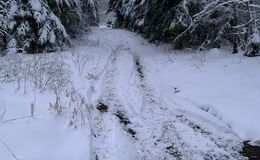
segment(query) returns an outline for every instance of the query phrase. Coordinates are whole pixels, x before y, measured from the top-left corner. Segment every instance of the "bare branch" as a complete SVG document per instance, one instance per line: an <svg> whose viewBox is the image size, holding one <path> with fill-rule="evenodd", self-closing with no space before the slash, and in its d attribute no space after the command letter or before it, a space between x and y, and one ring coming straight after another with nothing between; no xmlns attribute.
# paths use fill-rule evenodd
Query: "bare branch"
<svg viewBox="0 0 260 160"><path fill-rule="evenodd" d="M16 160L18 160L18 158L17 157L7 144L1 139L0 140L0 141L4 146L12 155Z"/></svg>

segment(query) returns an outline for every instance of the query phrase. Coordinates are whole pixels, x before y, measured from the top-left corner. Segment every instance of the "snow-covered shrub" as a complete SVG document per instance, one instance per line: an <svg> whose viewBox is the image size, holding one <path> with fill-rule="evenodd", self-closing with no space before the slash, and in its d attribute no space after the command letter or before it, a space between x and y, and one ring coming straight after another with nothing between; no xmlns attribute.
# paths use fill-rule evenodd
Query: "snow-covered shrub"
<svg viewBox="0 0 260 160"><path fill-rule="evenodd" d="M69 89L68 89L66 93L66 95L68 99L69 103L68 102L69 106L67 107L71 110L69 111L70 115L69 126L76 128L79 126L81 126L85 125L88 120L90 113L89 109L87 105L86 98L74 88L73 87Z"/></svg>
<svg viewBox="0 0 260 160"><path fill-rule="evenodd" d="M11 53L0 59L0 82L8 83L13 82L17 82L17 89L22 89L26 93L28 88L32 88L35 90L42 92L49 91L54 92L61 92L66 89L66 88L70 83L70 75L71 73L68 66L64 61L62 57L58 56L57 57L53 56L50 59L49 55L44 54L42 55L36 55L28 57L26 55L20 54Z"/></svg>
<svg viewBox="0 0 260 160"><path fill-rule="evenodd" d="M70 75L71 73L68 66L64 61L62 57L58 57L60 56L50 58L48 55L36 55L31 59L27 61L26 62L25 71L23 75L24 78L27 73L28 79L23 80L25 81L29 81L32 87L36 90L43 92L47 90L51 91L57 94L63 91L70 83Z"/></svg>
<svg viewBox="0 0 260 160"><path fill-rule="evenodd" d="M75 50L72 51L73 61L74 65L76 70L77 70L79 75L81 76L84 70L85 66L90 59L89 55L85 54L87 55L79 54L79 52Z"/></svg>
<svg viewBox="0 0 260 160"><path fill-rule="evenodd" d="M22 67L23 69L22 65L23 65L25 61L21 56L21 54L9 54L4 57L1 57L0 60L0 81L1 83L5 82L10 83L10 82L14 82L19 78L17 77L22 77L21 75L23 70Z"/></svg>

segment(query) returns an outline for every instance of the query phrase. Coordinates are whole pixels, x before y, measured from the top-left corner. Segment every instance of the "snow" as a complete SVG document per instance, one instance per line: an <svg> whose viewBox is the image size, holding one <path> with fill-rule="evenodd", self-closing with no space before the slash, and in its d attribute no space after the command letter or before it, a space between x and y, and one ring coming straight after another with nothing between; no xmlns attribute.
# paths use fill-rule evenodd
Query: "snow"
<svg viewBox="0 0 260 160"><path fill-rule="evenodd" d="M106 27L107 22L114 22L115 20L115 14L116 13L112 12L107 13L107 10L109 1L107 0L96 0L96 1L98 5L98 11L99 25L104 27L105 25ZM90 6L95 6L94 3L94 1L90 0L92 1L89 1Z"/></svg>
<svg viewBox="0 0 260 160"><path fill-rule="evenodd" d="M51 16L49 18L54 22L56 26L62 33L64 37L68 37L68 35L64 27L61 23L58 17L57 17L52 13L51 12L49 16Z"/></svg>
<svg viewBox="0 0 260 160"><path fill-rule="evenodd" d="M17 4L12 4L10 10L10 14L14 14L17 10L18 8Z"/></svg>
<svg viewBox="0 0 260 160"><path fill-rule="evenodd" d="M46 23L44 27L42 27L42 30L41 28L39 35L40 33L39 41L42 45L43 44L47 41L48 35L50 28L51 27L47 24Z"/></svg>
<svg viewBox="0 0 260 160"><path fill-rule="evenodd" d="M49 37L50 44L51 43L55 43L56 39L56 35L55 35L54 31L51 31Z"/></svg>
<svg viewBox="0 0 260 160"><path fill-rule="evenodd" d="M29 29L29 25L24 23L23 23L18 27L17 31L19 36L25 36L26 34L27 31L28 33Z"/></svg>
<svg viewBox="0 0 260 160"><path fill-rule="evenodd" d="M260 43L260 37L259 32L255 32L253 35L252 42L258 44Z"/></svg>
<svg viewBox="0 0 260 160"><path fill-rule="evenodd" d="M123 30L102 27L93 29L91 33L74 42L74 47L71 51L36 55L7 55L11 58L0 58L0 79L5 82L0 84L0 102L6 109L6 113L0 121L1 122L14 118L26 116L30 117L0 123L0 139L6 143L14 154L20 159L29 160L82 160L99 158L106 160L151 160L180 158L181 159L203 159L207 158L218 159L246 159L239 155L244 140L259 141L260 137L259 115L260 111L260 82L259 57L250 58L244 57L240 54L233 55L226 49L213 49L207 52L181 51L173 51L166 45L156 47L134 33ZM14 159L5 146L0 143L0 151L1 159ZM50 109L50 104L56 103L58 94L62 111L60 117L54 107ZM109 107L104 113L100 112L96 107L101 102ZM31 117L31 104L35 104L35 116ZM6 71L14 73L9 77ZM58 85L59 90L55 90Z"/></svg>
<svg viewBox="0 0 260 160"><path fill-rule="evenodd" d="M53 160L69 160L76 159L81 160L85 159L88 154L89 143L88 138L89 131L83 128L82 129L74 130L69 129L63 119L56 119L51 116L48 110L48 101L52 99L51 95L45 95L37 94L36 99L36 112L40 114L39 116L4 123L0 124L0 139L6 143L13 152L17 155L18 159L39 160L44 160L48 159ZM1 101L6 107L7 111L3 119L9 119L23 116L30 115L30 105L35 99L35 93L28 93L25 95L21 93L14 93L15 88L11 85L5 85L5 89L0 89ZM1 159L13 159L12 155L8 151L1 143L0 146L0 151Z"/></svg>
<svg viewBox="0 0 260 160"><path fill-rule="evenodd" d="M30 1L32 9L36 11L41 11L42 7L42 5L39 0L31 0L31 3Z"/></svg>
<svg viewBox="0 0 260 160"><path fill-rule="evenodd" d="M170 63L166 56L163 58L159 55L149 59L151 61L155 60L156 64L165 63L164 65L158 65L150 64L149 68L155 65L153 74L156 74L160 79L161 85L157 85L157 87L162 87L169 92L174 93L174 87L181 91L175 94L184 100L192 103L201 108L205 108L214 115L230 126L239 136L241 138L245 140L260 140L260 128L258 124L260 120L259 114L260 112L259 108L260 102L260 86L258 82L260 73L256 66L260 63L259 58L252 59L244 57L240 54L231 56L229 51L216 49L213 49L204 55L191 55L195 53L179 53L171 54L171 58L175 61Z"/></svg>

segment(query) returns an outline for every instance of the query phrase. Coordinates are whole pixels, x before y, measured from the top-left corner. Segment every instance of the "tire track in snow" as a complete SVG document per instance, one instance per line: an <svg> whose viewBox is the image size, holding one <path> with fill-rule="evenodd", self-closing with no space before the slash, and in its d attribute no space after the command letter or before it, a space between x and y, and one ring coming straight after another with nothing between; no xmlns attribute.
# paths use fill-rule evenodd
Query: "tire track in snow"
<svg viewBox="0 0 260 160"><path fill-rule="evenodd" d="M121 129L128 133L126 128L131 128L136 132L134 138L129 138L134 145L139 155L141 160L170 160L174 159L181 160L195 160L199 159L214 160L220 160L231 159L238 160L246 158L240 156L239 152L241 147L239 138L228 128L212 121L196 113L188 112L172 100L168 102L167 98L160 98L165 95L159 95L149 82L151 76L147 74L146 66L140 53L135 52L131 48L121 48L120 51L124 50L128 56L126 60L127 64L132 70L124 71L125 64L121 64L121 68L116 65L122 60L122 53L116 55L115 63L111 58L104 77L104 85L100 101L106 105L108 112L95 116L98 120L95 126L100 126L102 135L97 139L101 140L97 144L101 145L103 140L107 141L109 137L113 133L114 127L106 127L109 122L115 126L121 121ZM103 160L109 159L113 160L117 158L116 150L110 152L109 147L114 145L108 146L97 150L97 154L100 159L104 156ZM128 41L114 34L114 38L112 44L120 44L123 42L127 47ZM122 95L118 95L118 90L124 85L129 85L123 89ZM123 71L131 80L124 79L120 75ZM125 81L119 86L118 79ZM121 116L117 115L118 111L123 114ZM106 155L114 155L109 157ZM131 99L131 93L133 97Z"/></svg>
<svg viewBox="0 0 260 160"><path fill-rule="evenodd" d="M137 87L141 93L142 97L141 109L143 122L142 128L139 128L139 130L144 130L147 132L142 132L139 136L140 141L136 143L140 148L143 153L143 159L151 160L162 159L176 159L178 160L191 159L193 151L189 148L187 144L183 141L180 135L177 131L177 128L172 124L176 121L173 120L166 114L167 110L158 99L154 96L153 89L147 86L145 74L143 68L144 67L140 59L140 56L132 52L132 57L134 66L135 74L135 78L137 78Z"/></svg>
<svg viewBox="0 0 260 160"><path fill-rule="evenodd" d="M117 136L123 136L126 141L129 137L126 136L121 132L124 131L132 136L132 138L135 138L135 131L127 126L132 122L126 117L126 112L121 109L123 105L117 95L116 89L116 85L118 77L117 65L118 57L119 52L124 49L123 46L120 45L115 48L117 49L112 49L112 53L108 60L102 80L102 88L101 94L96 106L97 112L96 111L93 120L95 140L93 147L93 153L95 160L120 160L120 155L116 152L119 150L114 149L120 141L117 141Z"/></svg>
<svg viewBox="0 0 260 160"><path fill-rule="evenodd" d="M108 140L112 134L113 127L115 127L114 120L108 113L107 115L108 109L108 105L110 104L104 104L103 100L104 101L107 101L112 98L113 94L111 93L110 93L112 89L110 87L115 79L116 74L115 71L116 70L115 65L117 57L117 53L116 52L112 52L108 59L103 71L101 72L104 72L99 75L99 77L101 77L103 73L104 75L102 79L103 84L102 85L101 97L98 103L94 109L92 121L92 126L94 134L94 141L92 144L93 156L95 156L91 159L100 160L107 160L113 158L115 159L115 151L113 151L113 146L108 141Z"/></svg>
<svg viewBox="0 0 260 160"><path fill-rule="evenodd" d="M131 53L133 57L135 72L136 70L135 77L139 79L139 83L136 87L140 89L141 94L143 95L142 107L142 113L144 121L142 126L143 128L136 129L137 131L144 129L147 135L142 135L138 134L138 138L139 142L136 143L140 148L144 155L143 159L178 159L182 160L197 159L214 159L218 160L227 159L245 159L240 154L240 145L239 140L233 132L228 128L221 127L203 117L179 109L175 111L168 110L167 105L155 96L157 94L147 84L145 74L143 68L144 67L139 55L132 51ZM210 149L202 150L196 146L189 145L188 134L192 134L197 139L203 141L208 145ZM210 126L216 126L209 128L204 128L205 122ZM186 133L186 137L182 135ZM216 129L222 129L219 131Z"/></svg>
<svg viewBox="0 0 260 160"><path fill-rule="evenodd" d="M116 88L124 88L122 92L124 92L120 99L124 99L125 105L121 106L120 110L126 113L130 119L131 123L131 127L136 131L136 135L132 142L136 147L142 160L174 159L172 158L181 159L191 159L190 156L191 151L187 149L188 147L182 140L176 130L175 126L169 121L162 121L162 116L164 117L168 115L160 115L154 118L154 113L157 108L150 105L160 106L160 110L165 108L153 97L152 90L146 87L145 83L140 83L137 81L131 85L128 79L135 78L138 80L145 78L142 72L142 68L138 62L136 64L136 60L140 58L136 55L132 54L132 52L130 49L120 57L125 57L125 63L124 60L119 68L120 72L124 75L130 76L126 78L121 78L121 85ZM130 108L134 106L128 99L129 93L129 87L124 87L124 85L132 86L137 87L139 91L144 89L145 93L139 94L142 100L141 105L138 105L138 107L144 107L140 110L141 114L136 114L136 109ZM126 64L128 60L128 64ZM136 97L139 95L135 95Z"/></svg>

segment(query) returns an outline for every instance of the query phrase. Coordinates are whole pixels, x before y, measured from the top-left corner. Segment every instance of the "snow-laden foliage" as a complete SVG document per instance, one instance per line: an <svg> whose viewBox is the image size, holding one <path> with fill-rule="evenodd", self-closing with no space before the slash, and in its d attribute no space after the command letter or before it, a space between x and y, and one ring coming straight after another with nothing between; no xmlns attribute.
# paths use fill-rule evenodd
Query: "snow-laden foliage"
<svg viewBox="0 0 260 160"><path fill-rule="evenodd" d="M3 45L6 43L7 39L7 35L8 35L7 31L9 23L10 15L8 13L8 9L10 6L10 2L5 0L1 1L0 2L0 51L5 49L6 47Z"/></svg>
<svg viewBox="0 0 260 160"><path fill-rule="evenodd" d="M81 8L83 13L82 16L83 14L83 22L84 22L83 24L93 25L97 25L98 21L99 23L98 10L98 5L96 0L81 0L82 6Z"/></svg>
<svg viewBox="0 0 260 160"><path fill-rule="evenodd" d="M214 47L218 47L225 42L229 41L229 42L234 43L234 39L238 33L238 28L239 30L247 28L250 20L246 14L248 2L247 0L179 0L175 1L169 0L110 0L110 6L109 11L115 11L117 15L116 25L141 33L151 41L161 40L172 43L175 48L191 48L196 47L201 49ZM259 8L259 2L253 1L248 5L251 9L250 13L256 12ZM246 33L241 32L242 36ZM237 27L237 26L242 25L242 27ZM247 38L245 41L249 41ZM235 42L238 43L238 39Z"/></svg>
<svg viewBox="0 0 260 160"><path fill-rule="evenodd" d="M250 35L246 48L244 55L245 53L245 56L247 56L251 57L259 54L260 52L260 37L259 30L255 27L253 30L252 35Z"/></svg>
<svg viewBox="0 0 260 160"><path fill-rule="evenodd" d="M93 0L58 0L54 1L52 0L48 0L53 12L58 16L69 34L74 37L78 36L81 32L83 30L89 25L96 25L98 21L97 12L97 5L95 1Z"/></svg>
<svg viewBox="0 0 260 160"><path fill-rule="evenodd" d="M246 36L247 43L246 43L244 55L247 56L251 57L260 54L260 42L259 25L260 7L260 3L259 1L254 3L253 4L252 1L247 3L247 16L248 22Z"/></svg>
<svg viewBox="0 0 260 160"><path fill-rule="evenodd" d="M69 37L75 37L81 34L89 24L96 24L97 20L96 11L97 13L96 4L93 0L10 0L8 1L3 1L0 3L1 8L5 8L4 13L0 13L1 20L0 21L1 37L1 41L3 48L17 49L20 48L30 53L34 53L46 51L48 52L58 50L63 45L69 45Z"/></svg>
<svg viewBox="0 0 260 160"><path fill-rule="evenodd" d="M51 10L46 2L47 1L34 0L30 0L26 2L20 1L15 1L12 7L15 7L12 14L13 16L12 20L11 20L14 25L10 28L12 37L8 44L8 48L23 48L23 49L34 53L37 52L41 52L47 49L50 50L54 49L61 44L66 40L68 36L66 31L63 25L60 20Z"/></svg>
<svg viewBox="0 0 260 160"><path fill-rule="evenodd" d="M152 41L159 40L174 41L176 47L181 48L184 46L186 47L192 43L192 45L202 44L206 40L210 39L212 40L217 38L216 34L223 30L223 29L226 24L231 18L230 10L224 7L220 7L213 11L208 11L208 9L213 2L212 0L183 0L179 1L163 0L134 0L136 1L128 0L110 0L110 10L115 10L117 14L117 21L118 25L143 33L146 37ZM213 32L209 33L210 30L211 32L213 27L214 28ZM194 34L187 34L192 31Z"/></svg>

